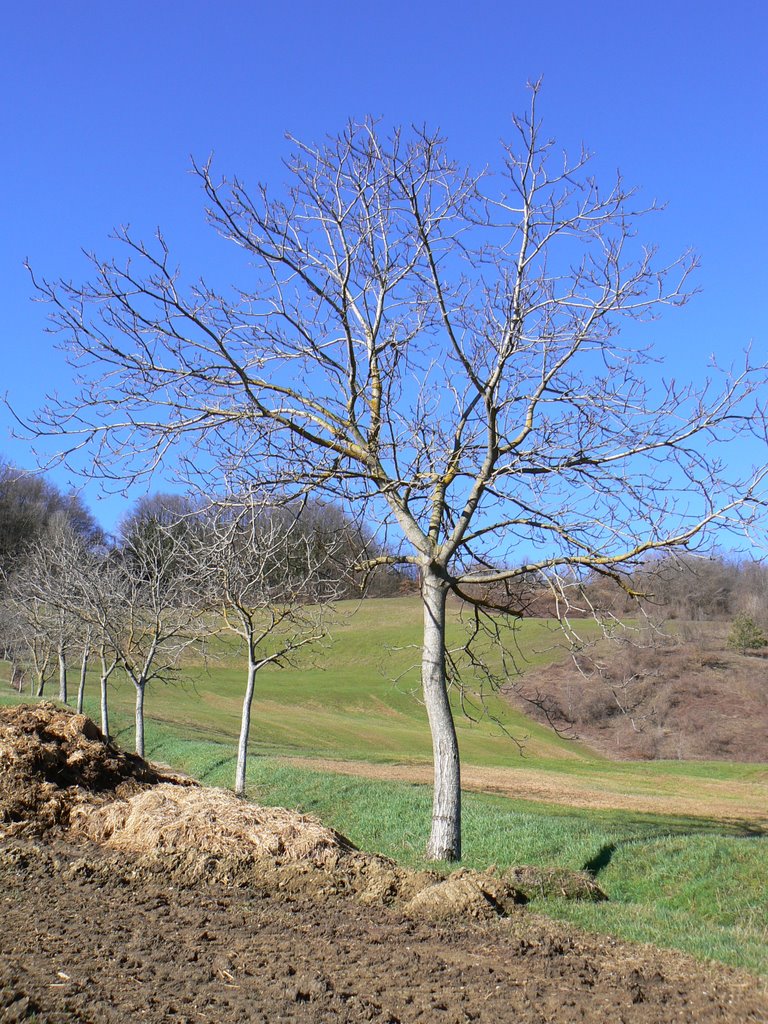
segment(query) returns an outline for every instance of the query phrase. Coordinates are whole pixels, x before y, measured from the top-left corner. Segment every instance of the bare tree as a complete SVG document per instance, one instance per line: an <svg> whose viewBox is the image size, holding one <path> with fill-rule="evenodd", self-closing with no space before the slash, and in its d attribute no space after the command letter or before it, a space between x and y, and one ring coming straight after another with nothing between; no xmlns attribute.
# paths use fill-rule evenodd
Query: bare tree
<svg viewBox="0 0 768 1024"><path fill-rule="evenodd" d="M86 621L79 640L78 646L80 658L80 667L76 706L76 710L78 714L83 714L85 690L87 679L87 673L92 646L93 632L91 624Z"/></svg>
<svg viewBox="0 0 768 1024"><path fill-rule="evenodd" d="M109 659L105 651L111 650L135 688L135 751L144 757L144 706L147 685L154 680L169 681L177 675L183 654L200 640L200 609L193 599L194 591L189 573L190 565L187 536L149 516L136 522L122 546L113 555L113 570L108 577L113 588L111 597L107 598L102 588L93 600L97 606L92 613L103 635L102 657ZM104 697L104 674L102 674L102 701Z"/></svg>
<svg viewBox="0 0 768 1024"><path fill-rule="evenodd" d="M46 685L54 672L54 647L49 633L50 611L44 603L29 596L23 574L16 574L7 581L3 597L4 616L8 639L6 644L13 652L14 663L22 665L31 674L30 692L37 697L43 697Z"/></svg>
<svg viewBox="0 0 768 1024"><path fill-rule="evenodd" d="M247 655L247 679L242 708L235 786L237 796L245 795L248 742L257 673L269 665L283 666L292 664L299 650L318 643L327 635L328 602L340 587L338 573L327 573L334 560L334 550L326 543L318 547L315 530L308 530L290 507L276 507L249 496L214 506L203 514L204 526L198 535L196 575L205 591L207 604L220 616L225 628L239 636Z"/></svg>
<svg viewBox="0 0 768 1024"><path fill-rule="evenodd" d="M240 180L217 180L209 164L194 167L207 196L209 221L248 259L246 285L223 295L202 281L185 288L162 235L152 246L118 232L127 260L92 258L96 277L88 284L35 282L82 373L78 397L50 402L36 418L36 430L69 437L63 457L76 464L79 449L86 449L95 473L125 480L153 469L173 451L189 473L206 464L258 488L275 487L290 493L316 488L400 533L404 546L375 560L418 567L423 605L422 685L433 741L435 780L429 857L451 859L460 857L460 766L446 667L446 600L448 593L541 573L567 614L569 588L580 573L595 572L622 582L624 571L652 551L687 546L710 525L744 524L764 472L735 479L718 447L736 434L764 434L765 418L753 399L766 374L749 366L699 389L661 380L637 325L686 300L695 258L689 253L666 264L636 234L647 213L620 177L603 190L590 174L587 152L570 161L541 133L534 86L529 114L514 120L515 140L502 148L498 174L474 173L452 162L440 137L419 129L382 136L374 122L353 123L320 146L295 143L286 191L276 199L263 186L250 193Z"/></svg>
<svg viewBox="0 0 768 1024"><path fill-rule="evenodd" d="M115 645L116 638L122 636L127 614L125 595L128 589L120 560L115 551L109 549L91 553L91 557L80 564L74 587L78 597L79 614L84 624L90 648L97 653L99 660L99 686L101 730L106 739L110 738L108 698L108 682L120 661L119 649Z"/></svg>
<svg viewBox="0 0 768 1024"><path fill-rule="evenodd" d="M55 656L59 682L59 701L68 702L68 655L79 643L83 656L81 683L82 688L87 661L83 637L84 626L77 613L73 584L89 556L86 540L77 532L64 511L55 511L39 535L29 544L15 572L7 578L8 597L16 610L17 622L23 623L23 630L42 689L50 662Z"/></svg>

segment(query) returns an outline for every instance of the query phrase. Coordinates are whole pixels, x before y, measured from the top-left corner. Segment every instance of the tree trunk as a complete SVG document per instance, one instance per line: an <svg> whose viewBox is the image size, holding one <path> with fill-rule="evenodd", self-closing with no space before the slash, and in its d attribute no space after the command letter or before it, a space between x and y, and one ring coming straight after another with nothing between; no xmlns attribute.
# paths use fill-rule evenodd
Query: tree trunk
<svg viewBox="0 0 768 1024"><path fill-rule="evenodd" d="M256 673L257 669L252 657L249 660L247 686L243 702L236 774L235 793L242 798L245 794L246 778L247 749L250 726L251 706L254 693Z"/></svg>
<svg viewBox="0 0 768 1024"><path fill-rule="evenodd" d="M107 684L108 680L106 675L102 675L100 682L100 700L101 722L101 730L105 738L109 741L109 726L108 707Z"/></svg>
<svg viewBox="0 0 768 1024"><path fill-rule="evenodd" d="M83 652L77 698L77 713L82 715L83 711L84 694L89 654L89 649L87 645L83 648Z"/></svg>
<svg viewBox="0 0 768 1024"><path fill-rule="evenodd" d="M422 596L424 611L424 632L422 658L422 686L433 743L434 783L432 823L426 856L433 860L459 860L461 856L461 801L459 752L454 722L447 691L445 647L446 643L446 609L447 587L435 573L426 570L423 575Z"/></svg>
<svg viewBox="0 0 768 1024"><path fill-rule="evenodd" d="M143 759L145 750L144 733L144 699L146 683L142 678L140 683L135 684L136 688L135 721L135 752Z"/></svg>
<svg viewBox="0 0 768 1024"><path fill-rule="evenodd" d="M67 703L68 694L67 693L67 675L66 652L65 648L62 644L58 649L59 681L59 700L63 703Z"/></svg>
<svg viewBox="0 0 768 1024"><path fill-rule="evenodd" d="M42 698L44 694L44 690L46 681L44 675L40 674L38 678L38 684L36 692L36 698Z"/></svg>
<svg viewBox="0 0 768 1024"><path fill-rule="evenodd" d="M23 693L24 683L24 672L22 668L13 661L11 664L11 684L20 694Z"/></svg>

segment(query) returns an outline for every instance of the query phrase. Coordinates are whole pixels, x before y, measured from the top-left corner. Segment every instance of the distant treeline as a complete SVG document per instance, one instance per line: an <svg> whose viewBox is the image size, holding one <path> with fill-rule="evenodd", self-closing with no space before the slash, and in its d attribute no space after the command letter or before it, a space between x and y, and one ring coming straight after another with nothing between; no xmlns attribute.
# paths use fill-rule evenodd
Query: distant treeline
<svg viewBox="0 0 768 1024"><path fill-rule="evenodd" d="M64 492L41 474L24 471L0 459L0 578L7 578L19 569L29 551L57 525L64 523L90 548L119 548L141 522L154 521L168 529L174 522L185 522L196 516L198 531L206 502L178 493L159 493L140 498L130 505L118 526L116 536L109 537L75 491ZM313 533L318 543L333 549L339 572L333 594L338 598L376 597L393 596L415 589L414 575L400 569L381 564L370 571L356 571L355 567L382 555L385 551L370 531L345 513L336 505L319 501L302 501L301 518L304 530Z"/></svg>
<svg viewBox="0 0 768 1024"><path fill-rule="evenodd" d="M727 620L744 613L756 621L768 625L768 567L760 562L737 559L724 554L705 556L682 552L649 559L633 572L616 576L591 574L581 578L576 574L549 579L542 574L526 576L511 585L473 586L465 595L468 601L529 617L629 617L641 611L654 617L692 621Z"/></svg>

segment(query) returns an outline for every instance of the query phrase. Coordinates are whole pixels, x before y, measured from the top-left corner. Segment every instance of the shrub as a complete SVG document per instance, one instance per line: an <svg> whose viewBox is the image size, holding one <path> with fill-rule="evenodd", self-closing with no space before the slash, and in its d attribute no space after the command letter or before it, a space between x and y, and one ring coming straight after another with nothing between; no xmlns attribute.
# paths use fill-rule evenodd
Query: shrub
<svg viewBox="0 0 768 1024"><path fill-rule="evenodd" d="M727 642L727 646L740 651L742 654L765 647L768 642L761 628L748 616L742 614L735 617Z"/></svg>

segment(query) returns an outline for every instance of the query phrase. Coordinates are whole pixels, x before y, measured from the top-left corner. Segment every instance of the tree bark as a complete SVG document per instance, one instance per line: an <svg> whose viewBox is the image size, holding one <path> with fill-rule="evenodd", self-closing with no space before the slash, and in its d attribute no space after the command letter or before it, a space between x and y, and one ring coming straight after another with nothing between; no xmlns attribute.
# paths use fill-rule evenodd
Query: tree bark
<svg viewBox="0 0 768 1024"><path fill-rule="evenodd" d="M459 861L461 854L461 799L459 750L453 717L448 697L446 674L446 609L447 587L437 574L425 569L422 581L422 596L424 612L424 634L422 656L422 686L432 738L434 771L433 809L430 839L427 846L427 856L433 860Z"/></svg>
<svg viewBox="0 0 768 1024"><path fill-rule="evenodd" d="M109 726L108 707L107 684L107 676L103 675L100 681L100 700L101 722L101 730L105 738L109 741Z"/></svg>
<svg viewBox="0 0 768 1024"><path fill-rule="evenodd" d="M36 698L42 698L44 694L44 690L46 681L44 676L40 675L38 679L38 683L36 693Z"/></svg>
<svg viewBox="0 0 768 1024"><path fill-rule="evenodd" d="M241 727L239 740L235 790L236 795L241 797L245 796L247 753L247 749L250 726L251 708L255 688L256 666L251 656L249 660L247 685L243 703L241 721Z"/></svg>
<svg viewBox="0 0 768 1024"><path fill-rule="evenodd" d="M23 693L24 681L24 672L22 668L13 661L11 664L11 684L13 688L17 690L20 694Z"/></svg>
<svg viewBox="0 0 768 1024"><path fill-rule="evenodd" d="M59 700L63 703L67 703L68 696L67 689L67 676L66 653L64 646L60 645L58 649L59 683Z"/></svg>
<svg viewBox="0 0 768 1024"><path fill-rule="evenodd" d="M84 694L89 654L89 650L87 646L83 649L77 699L77 713L82 715L83 711Z"/></svg>
<svg viewBox="0 0 768 1024"><path fill-rule="evenodd" d="M135 721L135 752L143 759L145 750L144 733L144 700L146 683L143 679L140 683L135 684L136 688Z"/></svg>

